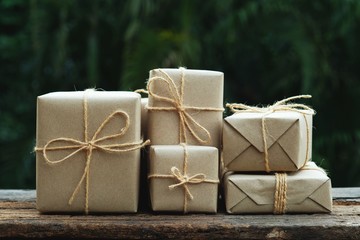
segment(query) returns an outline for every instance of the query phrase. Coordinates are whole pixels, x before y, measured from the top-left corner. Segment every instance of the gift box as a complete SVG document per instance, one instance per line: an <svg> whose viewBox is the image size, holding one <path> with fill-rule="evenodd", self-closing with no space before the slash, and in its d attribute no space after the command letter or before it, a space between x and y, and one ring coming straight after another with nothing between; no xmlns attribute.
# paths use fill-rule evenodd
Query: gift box
<svg viewBox="0 0 360 240"><path fill-rule="evenodd" d="M296 171L306 164L311 158L312 152L312 116L314 113L310 108L301 110L289 108L290 105L281 105L274 109L270 108L260 108L250 107L242 111L236 112L232 115L224 119L223 136L223 163L225 167L224 171Z"/></svg>
<svg viewBox="0 0 360 240"><path fill-rule="evenodd" d="M156 69L150 71L150 78L148 82L147 89L149 93L148 114L148 136L154 145L175 145L181 143L186 143L190 145L202 145L220 147L221 133L222 129L223 97L223 72L199 70L190 70L181 68L179 69Z"/></svg>
<svg viewBox="0 0 360 240"><path fill-rule="evenodd" d="M226 208L227 212L234 214L257 213L275 213L279 214L286 213L304 213L331 212L332 207L331 186L331 182L324 171L311 162L301 170L297 172L287 173L265 174L261 175L257 174L236 174L226 173L224 180L224 185Z"/></svg>
<svg viewBox="0 0 360 240"><path fill-rule="evenodd" d="M37 175L37 208L42 212L136 212L138 205L140 154L139 148L148 143L142 143L140 132L141 105L139 94L130 92L111 92L88 90L83 92L58 92L46 94L38 97L37 104L37 145L36 149Z"/></svg>
<svg viewBox="0 0 360 240"><path fill-rule="evenodd" d="M215 213L217 210L218 188L218 151L216 147L200 146L166 145L150 146L149 175L148 174L152 210L158 211L197 212L206 212Z"/></svg>

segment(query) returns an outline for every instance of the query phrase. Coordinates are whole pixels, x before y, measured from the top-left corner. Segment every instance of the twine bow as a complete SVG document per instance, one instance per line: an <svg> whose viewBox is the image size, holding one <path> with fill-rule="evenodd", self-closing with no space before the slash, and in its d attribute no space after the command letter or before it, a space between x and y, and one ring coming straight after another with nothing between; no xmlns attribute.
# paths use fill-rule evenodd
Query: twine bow
<svg viewBox="0 0 360 240"><path fill-rule="evenodd" d="M176 167L175 166L171 167L171 174L153 174L148 176L148 179L155 178L159 178L174 179L178 181L177 183L170 185L169 186L170 191L171 190L182 186L184 190L184 202L183 206L184 212L185 214L187 211L188 199L192 200L195 198L192 194L189 189L188 184L198 184L205 183L218 184L220 180L215 180L207 179L205 174L201 173L199 173L189 177L187 174L188 162L188 154L185 143L180 145L182 145L184 150L184 154L183 173Z"/></svg>
<svg viewBox="0 0 360 240"><path fill-rule="evenodd" d="M92 154L94 150L104 151L110 153L118 153L134 151L150 144L150 140L144 141L125 143L107 144L101 143L107 140L111 140L125 135L130 125L130 119L128 114L124 111L118 110L110 114L101 124L90 140L88 137L88 115L87 94L88 90L84 93L83 109L84 107L84 141L72 138L62 137L53 139L47 142L44 147L36 147L34 151L42 151L45 160L48 164L53 165L61 163L68 160L79 152L86 151L86 163L83 174L68 202L69 205L71 205L79 191L82 184L85 179L85 213L88 214L89 210L89 187L90 165L92 158ZM119 133L102 137L98 137L101 132L111 119L116 117L123 118L125 119L125 126L121 129ZM61 159L53 159L48 155L48 151L60 151L62 150L74 150L70 153ZM65 146L56 146L52 147L50 146L56 143L65 143Z"/></svg>
<svg viewBox="0 0 360 240"><path fill-rule="evenodd" d="M180 68L181 72L181 76L180 87L178 88L173 80L167 73L160 69L156 69L164 76L156 76L149 79L147 86L147 91L141 90L137 90L137 92L147 93L156 100L168 103L171 107L148 107L148 110L153 111L175 111L179 116L179 143L187 143L188 138L187 135L187 130L200 144L206 144L211 142L211 136L208 130L204 127L188 113L189 110L206 111L221 111L225 110L222 108L204 107L186 106L183 104L185 79L184 68ZM160 95L156 93L153 88L153 83L163 81L166 85L165 90L170 97Z"/></svg>
<svg viewBox="0 0 360 240"><path fill-rule="evenodd" d="M288 111L297 112L303 115L305 121L307 133L307 145L306 154L304 166L308 160L310 135L310 131L308 122L305 115L314 115L315 111L307 105L294 103L289 103L290 101L298 99L307 98L311 98L311 95L299 95L284 99L266 107L262 107L250 106L243 104L231 103L233 104L226 104L230 109L233 113L239 113L250 112L263 113L261 121L262 127L262 137L264 148L264 153L265 169L267 173L271 171L269 164L269 156L268 152L267 135L266 116L275 112L282 111Z"/></svg>
<svg viewBox="0 0 360 240"><path fill-rule="evenodd" d="M297 95L299 96L295 96L291 97L278 101L272 105L265 107L247 106L249 105L234 103L230 104L226 104L226 106L230 108L230 109L233 113L246 112L252 112L265 113L267 114L272 113L278 111L291 111L298 112L304 114L315 114L315 111L307 105L294 103L288 103L291 101L298 99L307 99L311 98L311 95Z"/></svg>
<svg viewBox="0 0 360 240"><path fill-rule="evenodd" d="M180 182L169 186L169 189L173 189L177 187L183 186L184 189L188 197L192 200L194 198L189 189L187 185L188 184L199 184L204 182L205 180L206 182L206 175L201 173L196 174L190 177L189 178L186 174L182 174L178 168L176 167L172 167L171 170L172 175Z"/></svg>

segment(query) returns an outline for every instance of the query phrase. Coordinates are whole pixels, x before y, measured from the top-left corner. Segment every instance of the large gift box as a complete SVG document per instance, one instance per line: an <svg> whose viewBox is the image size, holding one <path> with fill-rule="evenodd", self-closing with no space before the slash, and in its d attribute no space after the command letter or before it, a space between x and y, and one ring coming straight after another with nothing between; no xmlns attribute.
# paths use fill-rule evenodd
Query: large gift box
<svg viewBox="0 0 360 240"><path fill-rule="evenodd" d="M150 71L150 76L147 87L149 94L149 99L148 108L149 112L148 125L148 135L153 145L175 145L181 143L186 143L192 145L203 145L219 147L221 138L223 109L223 72L200 70L190 70L181 68L179 69L156 69Z"/></svg>
<svg viewBox="0 0 360 240"><path fill-rule="evenodd" d="M58 92L46 94L38 97L37 106L37 145L36 149L37 169L37 208L42 212L136 212L138 205L140 154L139 148L143 146L140 135L140 118L141 106L139 94L130 92L109 92L88 90L83 92Z"/></svg>
<svg viewBox="0 0 360 240"><path fill-rule="evenodd" d="M270 108L266 109L251 107L242 111L236 112L232 115L224 119L223 134L223 157L224 171L296 171L306 164L311 158L312 152L312 116L314 112L310 108L300 110L286 105L282 105L274 109Z"/></svg>
<svg viewBox="0 0 360 240"><path fill-rule="evenodd" d="M208 212L215 213L217 210L218 188L218 151L216 147L200 146L172 145L159 145L150 147L149 173L148 177L150 185L150 193L152 208L155 211L198 212Z"/></svg>
<svg viewBox="0 0 360 240"><path fill-rule="evenodd" d="M273 213L277 214L288 213L301 213L330 212L332 208L331 186L331 182L323 170L311 162L306 165L303 169L296 172L289 173L263 174L236 174L226 173L224 181L224 185L226 208L227 212L234 214L257 213Z"/></svg>

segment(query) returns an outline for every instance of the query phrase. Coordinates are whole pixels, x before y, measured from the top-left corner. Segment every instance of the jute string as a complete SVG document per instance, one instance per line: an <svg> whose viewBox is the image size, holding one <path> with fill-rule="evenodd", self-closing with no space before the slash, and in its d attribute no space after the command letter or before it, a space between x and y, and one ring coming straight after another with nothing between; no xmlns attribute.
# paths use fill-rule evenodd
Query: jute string
<svg viewBox="0 0 360 240"><path fill-rule="evenodd" d="M274 197L274 214L284 214L286 209L286 203L287 183L287 174L285 173L275 173L276 183L276 185Z"/></svg>
<svg viewBox="0 0 360 240"><path fill-rule="evenodd" d="M311 95L298 95L300 96L295 96L287 98L277 102L274 104L266 107L262 107L250 106L243 104L231 103L233 104L226 104L230 109L233 113L238 113L251 112L262 113L261 125L263 146L264 146L264 161L266 173L271 171L269 164L269 159L268 146L267 139L268 131L266 123L266 116L267 116L275 112L282 111L289 111L301 113L304 118L306 126L306 154L304 164L304 166L309 159L310 139L310 131L308 122L305 115L314 115L315 111L311 108L303 104L289 103L290 101L298 99L307 98L311 98Z"/></svg>
<svg viewBox="0 0 360 240"><path fill-rule="evenodd" d="M275 173L275 178L276 184L275 188L274 201L274 211L273 209L274 214L283 214L286 212L287 196L287 174L285 173ZM301 170L312 170L319 171L327 175L326 171L320 167L313 165L309 164L312 162L308 162L306 165L301 168Z"/></svg>
<svg viewBox="0 0 360 240"><path fill-rule="evenodd" d="M183 187L184 191L184 196L183 209L184 213L187 213L188 204L188 200L193 200L194 198L192 194L189 189L189 184L198 184L205 183L218 184L220 180L215 180L207 179L205 174L201 173L196 174L191 176L188 176L188 152L185 144L180 144L183 146L184 154L183 169L183 173L176 167L175 166L171 167L171 174L153 174L148 176L148 179L155 178L173 179L178 182L169 186L170 191L171 190L178 187Z"/></svg>
<svg viewBox="0 0 360 240"><path fill-rule="evenodd" d="M312 165L310 164L314 162L310 161L304 165L300 170L314 170L319 171L326 175L327 175L326 169L325 171L323 168L322 168L314 164L315 165Z"/></svg>
<svg viewBox="0 0 360 240"><path fill-rule="evenodd" d="M148 96L149 92L144 89L138 89L133 92L141 94L147 94Z"/></svg>
<svg viewBox="0 0 360 240"><path fill-rule="evenodd" d="M187 106L183 105L184 95L185 75L184 68L180 68L181 79L179 88L177 87L173 79L164 71L160 69L155 70L160 72L162 76L156 76L149 79L147 86L147 91L143 90L137 90L138 93L147 93L156 100L167 103L171 105L170 107L148 107L148 110L153 111L174 111L178 114L179 118L179 143L187 143L188 141L187 130L199 143L204 144L211 143L212 140L209 131L190 115L188 111L194 110L199 111L219 111L221 112L225 110L222 108L205 107ZM166 83L166 91L170 97L162 96L154 92L153 85L157 82L161 82L159 81Z"/></svg>
<svg viewBox="0 0 360 240"><path fill-rule="evenodd" d="M100 143L106 140L114 139L125 135L130 125L130 120L129 116L126 112L119 110L113 112L104 120L91 138L88 137L88 106L87 93L93 90L86 90L84 93L83 108L84 130L84 141L72 138L62 137L53 139L47 142L44 147L35 147L35 151L41 151L47 164L53 165L65 162L78 153L84 151L86 152L86 162L83 174L68 202L69 205L71 205L78 193L83 182L85 181L85 213L88 214L89 210L89 189L90 167L92 156L94 150L104 151L110 153L120 153L133 151L150 144L150 140L118 144L106 144ZM116 117L123 118L125 119L125 126L121 129L119 133L114 134L102 137L98 137L104 127L108 124L111 119ZM52 160L48 155L48 151L60 151L62 150L74 150L70 153L61 159ZM64 143L69 145L52 147L50 146L55 143Z"/></svg>

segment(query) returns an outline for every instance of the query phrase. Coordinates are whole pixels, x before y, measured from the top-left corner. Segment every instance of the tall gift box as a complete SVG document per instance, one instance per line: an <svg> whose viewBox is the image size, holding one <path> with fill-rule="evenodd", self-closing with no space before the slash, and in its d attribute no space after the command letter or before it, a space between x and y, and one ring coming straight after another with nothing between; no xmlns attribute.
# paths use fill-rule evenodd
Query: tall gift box
<svg viewBox="0 0 360 240"><path fill-rule="evenodd" d="M241 104L227 104L235 114L224 118L223 135L223 159L224 171L297 171L307 163L311 159L312 147L312 118L314 111L305 105L301 104L286 103L288 101L299 98L307 98L311 96L306 95L304 96L297 96L280 101L271 106L265 108L253 107Z"/></svg>
<svg viewBox="0 0 360 240"><path fill-rule="evenodd" d="M148 111L148 136L154 145L174 145L185 142L190 145L203 145L220 147L222 126L223 98L223 72L200 70L191 70L180 68L178 69L159 69L151 70L147 88L149 94Z"/></svg>
<svg viewBox="0 0 360 240"><path fill-rule="evenodd" d="M323 212L327 213L331 212L332 207L331 186L331 182L324 171L316 166L314 162L309 162L303 169L296 172L286 173L264 174L237 174L226 173L224 181L224 185L226 209L228 213L234 214L257 213L273 213L277 214L290 213L310 213Z"/></svg>
<svg viewBox="0 0 360 240"><path fill-rule="evenodd" d="M149 174L148 176L152 209L156 211L198 212L206 212L215 213L217 210L218 188L219 179L218 178L218 151L216 147L202 146L172 145L154 145L150 147Z"/></svg>
<svg viewBox="0 0 360 240"><path fill-rule="evenodd" d="M37 106L37 145L36 149L37 169L37 208L42 212L137 212L138 203L140 155L139 148L146 144L142 142L140 135L140 118L141 106L139 94L130 92L109 92L88 90L83 92L58 92L46 94L38 97Z"/></svg>

